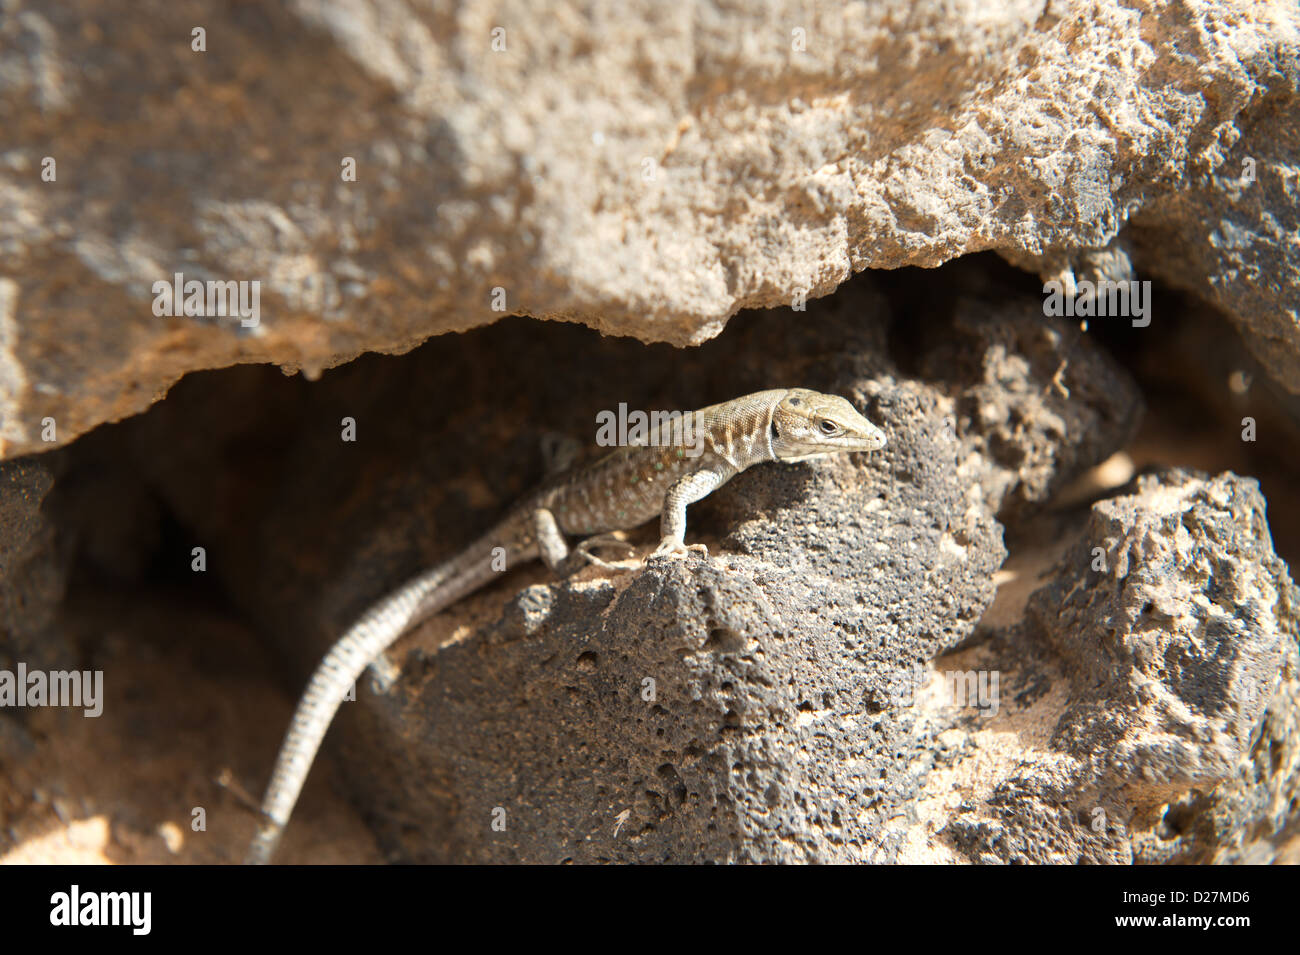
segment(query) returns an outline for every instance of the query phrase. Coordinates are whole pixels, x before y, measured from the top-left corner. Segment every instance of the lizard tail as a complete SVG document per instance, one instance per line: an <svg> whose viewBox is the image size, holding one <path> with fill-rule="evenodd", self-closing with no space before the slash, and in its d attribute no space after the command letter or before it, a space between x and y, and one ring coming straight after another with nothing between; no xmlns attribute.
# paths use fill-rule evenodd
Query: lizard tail
<svg viewBox="0 0 1300 955"><path fill-rule="evenodd" d="M324 737L340 705L370 663L415 624L480 586L492 573L484 564L476 563L467 568L441 565L406 583L370 609L332 646L313 674L301 698L283 742L261 806L262 821L245 858L245 864L268 864L279 842Z"/></svg>

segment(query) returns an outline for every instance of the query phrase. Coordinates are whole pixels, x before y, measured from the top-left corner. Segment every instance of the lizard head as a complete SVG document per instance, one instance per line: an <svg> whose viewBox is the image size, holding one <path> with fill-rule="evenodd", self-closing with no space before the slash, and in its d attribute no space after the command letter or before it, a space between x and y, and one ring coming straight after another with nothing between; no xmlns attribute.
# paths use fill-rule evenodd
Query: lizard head
<svg viewBox="0 0 1300 955"><path fill-rule="evenodd" d="M777 460L787 462L801 461L839 452L867 451L880 449L886 445L886 434L859 413L850 402L843 398L806 389L790 389L776 406L772 418L771 444Z"/></svg>

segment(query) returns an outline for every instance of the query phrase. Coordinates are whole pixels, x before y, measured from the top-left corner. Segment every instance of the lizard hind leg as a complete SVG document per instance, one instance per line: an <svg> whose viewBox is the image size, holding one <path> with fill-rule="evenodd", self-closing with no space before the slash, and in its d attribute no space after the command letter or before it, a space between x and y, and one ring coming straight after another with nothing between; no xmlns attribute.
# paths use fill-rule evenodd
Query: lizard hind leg
<svg viewBox="0 0 1300 955"><path fill-rule="evenodd" d="M587 538L575 546L572 556L581 557L584 564L588 563L607 570L623 570L628 569L617 564L609 562L595 555L592 550L608 548L619 549L622 553L622 559L627 560L635 553L635 547L614 533L606 533Z"/></svg>
<svg viewBox="0 0 1300 955"><path fill-rule="evenodd" d="M591 564L607 569L620 569L594 554L592 550L608 547L618 547L622 549L625 557L630 555L633 549L630 544L611 534L601 534L582 541L571 550L568 546L552 512L545 508L539 508L534 514L534 526L540 557L547 567L559 576L568 576Z"/></svg>

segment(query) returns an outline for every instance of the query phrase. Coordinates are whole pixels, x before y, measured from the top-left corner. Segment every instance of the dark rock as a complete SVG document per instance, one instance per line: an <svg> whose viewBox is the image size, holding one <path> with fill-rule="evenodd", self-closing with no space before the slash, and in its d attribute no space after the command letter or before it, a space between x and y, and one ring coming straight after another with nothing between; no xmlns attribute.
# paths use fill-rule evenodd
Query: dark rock
<svg viewBox="0 0 1300 955"><path fill-rule="evenodd" d="M1132 492L1098 502L1047 583L1031 596L1024 628L1008 635L1010 646L1030 649L1019 665L1067 688L1045 748L998 780L984 806L955 817L947 834L970 857L1032 862L1226 862L1267 856L1284 833L1298 790L1295 698L1300 687L1300 656L1297 652L1300 600L1284 563L1274 554L1257 482L1228 473L1214 477L1178 470L1140 478ZM1044 643L1055 652L1043 658Z"/></svg>
<svg viewBox="0 0 1300 955"><path fill-rule="evenodd" d="M22 458L0 464L0 668L11 668L20 660L33 668L46 669L68 660L69 648L54 639L47 639L47 631L64 591L66 567L57 552L55 528L42 511L42 504L53 484L54 474L41 458Z"/></svg>
<svg viewBox="0 0 1300 955"><path fill-rule="evenodd" d="M691 510L691 538L710 544L708 563L656 564L608 580L590 570L575 580L529 586L496 612L499 596L481 595L423 627L394 653L403 673L392 697L375 697L366 689L339 719L351 784L395 859L429 861L890 861L904 857L906 828L898 825L944 747L935 737L947 724L906 703L917 668L970 636L994 592L993 575L1005 555L994 511L1023 470L1053 487L1127 441L1140 407L1130 383L1085 340L1068 341L1056 327L1031 331L1025 312L983 312L967 326L964 354L978 368L997 364L997 373L935 385L900 377L878 350L882 337L858 316L880 307L866 288L812 308L813 321L792 335L776 316L751 319L726 354L733 395L757 386L752 374L858 396L891 437L888 449L860 460L752 469ZM1005 408L1027 395L1091 426L1028 441L1014 469L979 450L985 405ZM1068 406L1065 391L1077 375L1092 376ZM957 433L945 410L968 408ZM1074 368L1049 352L1068 344ZM645 679L654 680L655 699L641 699ZM504 811L505 831L490 828L496 811Z"/></svg>

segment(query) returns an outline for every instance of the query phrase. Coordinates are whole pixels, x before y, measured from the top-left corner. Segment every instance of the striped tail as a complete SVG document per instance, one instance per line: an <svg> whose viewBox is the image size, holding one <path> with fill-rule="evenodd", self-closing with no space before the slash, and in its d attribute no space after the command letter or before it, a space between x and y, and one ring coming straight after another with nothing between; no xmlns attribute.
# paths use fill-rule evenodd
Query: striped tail
<svg viewBox="0 0 1300 955"><path fill-rule="evenodd" d="M330 649L314 672L300 700L280 750L261 807L262 821L245 858L245 864L268 864L280 840L325 735L341 703L368 665L411 627L483 585L492 575L486 541L482 541L455 562L442 564L404 584L366 612Z"/></svg>

